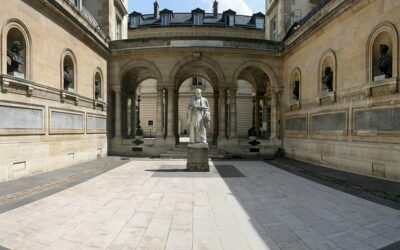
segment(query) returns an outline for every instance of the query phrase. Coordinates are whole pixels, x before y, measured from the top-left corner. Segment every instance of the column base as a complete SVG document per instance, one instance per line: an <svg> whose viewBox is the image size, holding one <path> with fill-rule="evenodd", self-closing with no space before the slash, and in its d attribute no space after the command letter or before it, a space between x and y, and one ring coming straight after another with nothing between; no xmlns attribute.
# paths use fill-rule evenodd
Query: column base
<svg viewBox="0 0 400 250"><path fill-rule="evenodd" d="M209 166L209 149L208 144L204 143L198 143L194 144L189 144L188 146L188 150L187 171L194 172L208 172L210 171Z"/></svg>

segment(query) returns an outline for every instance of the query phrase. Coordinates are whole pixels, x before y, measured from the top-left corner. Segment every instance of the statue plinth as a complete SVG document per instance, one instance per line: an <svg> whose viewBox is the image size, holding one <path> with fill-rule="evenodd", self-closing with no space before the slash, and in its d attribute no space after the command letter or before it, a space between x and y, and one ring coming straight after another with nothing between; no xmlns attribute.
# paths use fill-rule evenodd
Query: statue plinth
<svg viewBox="0 0 400 250"><path fill-rule="evenodd" d="M8 74L15 77L24 79L25 77L25 75L24 74L17 71L12 71L14 72L9 72Z"/></svg>
<svg viewBox="0 0 400 250"><path fill-rule="evenodd" d="M209 148L207 143L195 143L193 144L189 144L188 147L187 168L185 168L189 171L194 172L208 172L209 170Z"/></svg>

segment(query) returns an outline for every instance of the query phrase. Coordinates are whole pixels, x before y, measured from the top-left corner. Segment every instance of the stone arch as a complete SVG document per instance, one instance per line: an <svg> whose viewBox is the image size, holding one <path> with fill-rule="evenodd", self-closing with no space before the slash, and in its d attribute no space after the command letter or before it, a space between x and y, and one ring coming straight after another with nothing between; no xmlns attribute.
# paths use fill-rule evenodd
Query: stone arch
<svg viewBox="0 0 400 250"><path fill-rule="evenodd" d="M323 91L328 92L335 92L337 89L337 60L336 53L331 49L330 49L323 53L321 58L319 62L318 79L318 91L320 95ZM323 83L323 79L322 79L325 74L325 71L328 71L329 68L333 73L333 76L331 89L326 90L326 88L324 91Z"/></svg>
<svg viewBox="0 0 400 250"><path fill-rule="evenodd" d="M232 78L232 82L236 84L236 83L239 78L242 71L246 69L247 68L251 68L253 67L258 69L264 72L268 77L271 83L272 88L276 91L278 91L278 83L276 75L273 69L268 65L263 62L259 61L249 61L242 64L234 71L235 73Z"/></svg>
<svg viewBox="0 0 400 250"><path fill-rule="evenodd" d="M71 49L67 48L66 50L65 48L61 55L60 66L60 89L64 89L64 67L66 63L66 62L70 62L72 65L72 71L69 73L72 73L73 84L73 88L76 93L78 90L78 67L77 60L75 55Z"/></svg>
<svg viewBox="0 0 400 250"><path fill-rule="evenodd" d="M107 86L105 82L103 73L101 69L102 68L97 67L94 72L93 77L93 99L102 100L103 100L106 87ZM98 79L99 77L100 83L100 94L99 98L96 98L96 82Z"/></svg>
<svg viewBox="0 0 400 250"><path fill-rule="evenodd" d="M377 66L376 68L377 55L379 47L379 44L384 43L389 47L389 52L392 57L392 77L390 78L395 78L399 76L399 72L400 70L398 61L399 59L399 37L398 32L395 25L389 21L385 21L377 25L372 31L368 38L366 52L366 63L367 61L366 73L368 82L373 82L376 74Z"/></svg>
<svg viewBox="0 0 400 250"><path fill-rule="evenodd" d="M159 69L155 64L149 61L143 60L133 60L135 61L130 61L122 66L120 70L119 71L119 77L118 82L122 83L123 77L133 69L138 68L148 69L151 73L151 76L148 76L147 79L152 78L158 79L156 80L160 82L164 81L163 80L163 77L160 70ZM141 78L146 78L147 77L143 77ZM144 79L141 81L146 80Z"/></svg>
<svg viewBox="0 0 400 250"><path fill-rule="evenodd" d="M218 63L209 58L205 57L195 58L193 57L189 57L183 60L182 60L175 65L172 70L170 76L170 81L175 83L176 90L178 90L183 81L184 80L192 76L199 76L204 78L208 80L212 85L214 91L218 91L219 87L223 84L225 80L225 76L221 68ZM192 68L196 66L198 68Z"/></svg>
<svg viewBox="0 0 400 250"><path fill-rule="evenodd" d="M296 68L292 70L292 72L290 76L290 85L289 83L290 91L289 97L291 102L295 101L298 102L301 100L302 82L302 78L301 71L299 67L296 67ZM298 81L298 93L298 98L295 98L295 92L294 92L296 87L295 85L297 84L296 81Z"/></svg>
<svg viewBox="0 0 400 250"><path fill-rule="evenodd" d="M10 30L14 29L18 30L21 34L24 40L25 46L25 74L24 78L28 80L32 80L32 40L30 34L26 25L18 19L14 18L13 19L9 19L3 27L2 31L1 46L2 51L4 51L3 56L1 60L1 69L3 74L7 74L7 53L6 53L8 45L8 35Z"/></svg>

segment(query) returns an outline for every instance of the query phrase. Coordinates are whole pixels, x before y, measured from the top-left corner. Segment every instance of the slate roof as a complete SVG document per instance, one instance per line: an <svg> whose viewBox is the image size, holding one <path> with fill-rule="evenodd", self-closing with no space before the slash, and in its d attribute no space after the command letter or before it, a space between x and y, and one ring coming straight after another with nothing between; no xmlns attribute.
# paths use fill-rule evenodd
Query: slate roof
<svg viewBox="0 0 400 250"><path fill-rule="evenodd" d="M171 22L169 26L180 26L193 25L192 13L173 13L172 16ZM159 18L155 18L153 14L146 14L142 15L143 14L137 12L133 12L128 16L140 15L142 19L138 28L153 27L159 27L161 22ZM238 27L252 29L256 29L255 21L253 16L236 15L235 23L235 27ZM205 13L204 19L203 26L227 26L223 19L223 14L218 14L217 18L214 17L213 13ZM261 14L264 16L262 13L257 13L257 18Z"/></svg>

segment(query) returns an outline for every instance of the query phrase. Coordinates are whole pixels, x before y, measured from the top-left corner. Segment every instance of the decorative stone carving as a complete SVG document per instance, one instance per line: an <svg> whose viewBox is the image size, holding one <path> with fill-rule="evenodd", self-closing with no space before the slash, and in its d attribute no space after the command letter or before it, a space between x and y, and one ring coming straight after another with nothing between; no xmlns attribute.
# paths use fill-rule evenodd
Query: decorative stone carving
<svg viewBox="0 0 400 250"><path fill-rule="evenodd" d="M385 78L391 78L392 76L392 57L389 53L388 55L389 48L388 46L384 44L380 44L380 57L377 62L377 66L380 71L385 74Z"/></svg>
<svg viewBox="0 0 400 250"><path fill-rule="evenodd" d="M12 45L11 49L7 49L7 56L9 59L9 61L7 67L7 71L9 74L13 74L14 72L21 73L23 73L19 71L20 65L24 65L24 58L21 54L23 47L20 41L14 41Z"/></svg>

